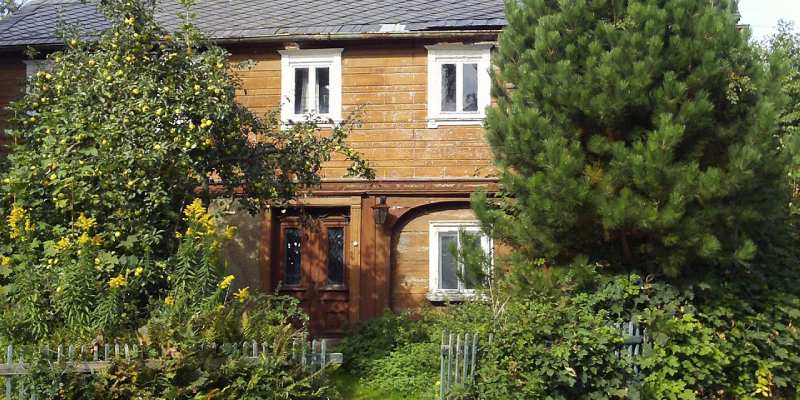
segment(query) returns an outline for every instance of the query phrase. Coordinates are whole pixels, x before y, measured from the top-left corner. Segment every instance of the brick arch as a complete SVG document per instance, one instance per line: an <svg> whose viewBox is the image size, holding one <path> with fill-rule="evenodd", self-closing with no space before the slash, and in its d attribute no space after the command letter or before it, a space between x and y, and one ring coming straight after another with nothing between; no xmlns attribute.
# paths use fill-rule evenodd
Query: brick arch
<svg viewBox="0 0 800 400"><path fill-rule="evenodd" d="M429 278L429 262L428 258L429 236L429 222L434 221L461 220L471 220L476 218L467 201L463 200L450 200L427 204L409 209L398 218L392 228L390 247L390 300L391 308L396 311L424 306L430 304L425 297L428 290Z"/></svg>

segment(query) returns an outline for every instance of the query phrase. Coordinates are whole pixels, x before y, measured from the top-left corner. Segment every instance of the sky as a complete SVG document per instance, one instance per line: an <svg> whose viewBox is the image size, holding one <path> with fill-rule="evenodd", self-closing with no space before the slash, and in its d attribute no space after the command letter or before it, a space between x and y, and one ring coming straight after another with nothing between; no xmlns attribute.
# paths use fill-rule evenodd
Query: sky
<svg viewBox="0 0 800 400"><path fill-rule="evenodd" d="M742 18L741 23L750 25L752 30L754 40L761 40L767 37L774 32L774 29L780 19L794 21L796 30L800 30L800 0L739 0L739 8Z"/></svg>

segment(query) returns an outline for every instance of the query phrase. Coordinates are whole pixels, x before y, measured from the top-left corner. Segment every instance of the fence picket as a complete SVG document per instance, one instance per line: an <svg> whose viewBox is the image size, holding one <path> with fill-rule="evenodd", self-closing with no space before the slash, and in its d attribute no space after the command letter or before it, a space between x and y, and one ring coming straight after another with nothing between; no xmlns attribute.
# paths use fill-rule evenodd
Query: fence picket
<svg viewBox="0 0 800 400"><path fill-rule="evenodd" d="M445 344L446 332L444 329L442 333L442 338L440 348L440 377L439 381L440 383L440 399L444 399L446 392L446 387L445 378L446 380L445 371Z"/></svg>
<svg viewBox="0 0 800 400"><path fill-rule="evenodd" d="M476 357L478 350L478 333L473 334L472 351L471 359L470 378L470 383L474 383L475 374L476 368Z"/></svg>
<svg viewBox="0 0 800 400"><path fill-rule="evenodd" d="M6 399L11 399L12 392L13 388L13 380L12 376L6 376L6 382L5 395ZM6 365L10 368L13 364L13 345L9 344L7 348L6 357Z"/></svg>

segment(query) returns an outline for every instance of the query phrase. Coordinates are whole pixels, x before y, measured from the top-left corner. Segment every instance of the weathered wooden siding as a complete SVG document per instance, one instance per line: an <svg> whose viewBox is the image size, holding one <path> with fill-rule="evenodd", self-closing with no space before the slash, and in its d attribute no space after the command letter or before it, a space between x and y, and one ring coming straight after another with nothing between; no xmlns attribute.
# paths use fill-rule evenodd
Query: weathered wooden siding
<svg viewBox="0 0 800 400"><path fill-rule="evenodd" d="M425 296L429 288L429 229L431 221L472 221L476 220L474 212L467 208L435 209L416 215L405 224L396 228L392 245L391 282L392 307L395 311L417 307L427 304Z"/></svg>
<svg viewBox="0 0 800 400"><path fill-rule="evenodd" d="M429 178L484 177L492 174L489 149L484 139L484 129L479 126L444 126L434 129L427 128L427 51L421 41L400 43L332 44L326 47L343 47L342 62L343 84L343 115L347 116L358 109L362 110L362 125L352 133L349 140L352 146L360 151L374 166L378 178ZM240 73L244 90L240 91L239 98L243 104L260 113L278 109L281 101L280 79L281 75L280 55L275 47L237 47L231 49L234 60L251 60L255 62L253 68ZM323 171L324 177L332 179L344 177L348 162L334 158Z"/></svg>
<svg viewBox="0 0 800 400"><path fill-rule="evenodd" d="M0 143L2 143L3 137L3 131L7 126L7 121L9 114L6 108L11 101L16 99L22 94L22 87L25 77L25 65L22 60L21 55L2 55L0 58Z"/></svg>

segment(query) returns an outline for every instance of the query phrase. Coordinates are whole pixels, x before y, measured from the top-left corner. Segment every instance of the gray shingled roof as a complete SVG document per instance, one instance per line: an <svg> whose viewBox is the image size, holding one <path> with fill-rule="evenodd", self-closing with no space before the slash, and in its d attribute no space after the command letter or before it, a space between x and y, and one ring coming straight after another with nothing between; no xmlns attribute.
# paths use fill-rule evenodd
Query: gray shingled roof
<svg viewBox="0 0 800 400"><path fill-rule="evenodd" d="M265 38L286 35L379 33L386 24L401 24L408 31L465 30L505 26L503 0L199 0L192 10L196 15L196 25L213 39ZM92 4L74 0L30 0L16 14L0 22L0 47L59 44L57 30L63 24L76 24L88 35L99 32L109 25ZM157 17L166 28L177 27L180 21L177 15L182 9L175 2L167 1L158 6Z"/></svg>

